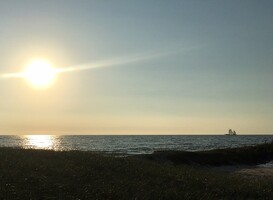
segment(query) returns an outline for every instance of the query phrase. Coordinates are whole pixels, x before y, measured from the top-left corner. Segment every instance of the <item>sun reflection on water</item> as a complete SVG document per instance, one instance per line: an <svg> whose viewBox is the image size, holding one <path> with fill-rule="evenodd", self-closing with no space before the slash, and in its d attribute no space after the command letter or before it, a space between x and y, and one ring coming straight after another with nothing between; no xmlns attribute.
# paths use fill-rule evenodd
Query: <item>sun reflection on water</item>
<svg viewBox="0 0 273 200"><path fill-rule="evenodd" d="M54 143L54 137L51 135L28 135L24 136L26 140L26 146L33 148L42 149L53 149Z"/></svg>

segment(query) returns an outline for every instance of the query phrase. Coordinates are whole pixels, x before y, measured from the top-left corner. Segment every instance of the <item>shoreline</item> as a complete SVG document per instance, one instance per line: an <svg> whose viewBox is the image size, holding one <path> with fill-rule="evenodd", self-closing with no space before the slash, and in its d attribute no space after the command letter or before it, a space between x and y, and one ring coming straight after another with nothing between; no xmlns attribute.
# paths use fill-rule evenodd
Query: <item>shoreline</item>
<svg viewBox="0 0 273 200"><path fill-rule="evenodd" d="M269 162L273 160L273 142L268 143L258 144L257 145L241 147L234 148L230 148L216 149L204 151L193 151L195 152L187 151L155 151L153 154L141 155L143 157L150 160L162 162L167 161L165 162L170 162L176 165L186 164L195 165L222 166L220 165L255 165L264 164Z"/></svg>
<svg viewBox="0 0 273 200"><path fill-rule="evenodd" d="M200 152L156 152L151 155L143 155L123 157L116 157L110 154L96 153L88 151L62 151L9 148L5 147L0 149L0 199L20 199L24 200L35 199L111 199L116 200L141 199L145 200L160 199L261 199L270 199L273 195L273 180L265 173L272 173L268 170L259 171L259 176L253 174L254 168L242 168L241 163L249 163L252 167L255 163L267 160L273 155L273 143L269 143L255 146L230 149L225 149ZM251 157L256 158L261 157L262 159L255 160ZM224 164L229 163L228 167Z"/></svg>

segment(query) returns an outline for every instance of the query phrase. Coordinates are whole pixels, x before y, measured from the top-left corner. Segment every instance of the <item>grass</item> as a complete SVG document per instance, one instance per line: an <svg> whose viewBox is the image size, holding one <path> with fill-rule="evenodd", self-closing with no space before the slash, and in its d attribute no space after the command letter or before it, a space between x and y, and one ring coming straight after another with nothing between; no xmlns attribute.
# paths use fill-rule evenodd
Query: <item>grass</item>
<svg viewBox="0 0 273 200"><path fill-rule="evenodd" d="M168 200L177 199L271 199L273 194L273 181L258 179L254 179L250 180L240 176L221 173L206 172L198 169L191 165L186 165L178 161L179 165L171 165L158 162L140 157L118 157L90 152L72 151L63 152L44 150L37 150L6 148L0 148L0 199L16 199L20 200L29 199L37 200L42 199L48 200L59 199L96 199L100 200L107 199L129 200L164 199ZM211 158L219 153L230 155L223 159L226 163L228 158L244 156L249 153L254 153L254 157L264 155L268 159L268 155L272 155L273 144L255 146L254 147L209 151L203 153L208 156L208 160L216 160L219 158ZM174 152L164 153L174 156ZM178 152L179 160L181 157L180 152ZM195 156L194 163L198 160ZM203 152L195 152L199 155ZM160 155L158 151L155 155ZM243 160L253 160L249 158Z"/></svg>
<svg viewBox="0 0 273 200"><path fill-rule="evenodd" d="M155 154L148 155L142 156L151 160L167 162L171 162L175 164L187 164L210 165L214 166L229 165L255 165L265 163L273 160L273 143L266 143L253 146L242 147L236 148L218 149L207 151L192 152L182 151L166 151L160 152L160 151L153 153Z"/></svg>

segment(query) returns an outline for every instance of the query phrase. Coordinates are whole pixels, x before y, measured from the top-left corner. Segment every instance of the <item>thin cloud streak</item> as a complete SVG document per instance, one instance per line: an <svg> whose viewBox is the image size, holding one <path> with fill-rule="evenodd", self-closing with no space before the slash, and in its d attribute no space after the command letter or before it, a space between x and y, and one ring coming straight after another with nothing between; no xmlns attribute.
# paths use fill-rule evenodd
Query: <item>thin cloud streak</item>
<svg viewBox="0 0 273 200"><path fill-rule="evenodd" d="M177 51L171 50L173 51L157 52L142 54L138 54L125 57L120 57L94 63L89 63L78 65L71 66L67 67L57 68L55 70L56 74L62 73L79 71L95 69L96 68L106 67L110 67L132 63L135 63L156 58L167 56L169 55L178 53L179 51L175 50ZM17 73L9 73L1 74L0 77L1 79L20 78L25 78L25 73L23 72L19 72ZM184 51L188 51L192 49L193 48L189 48L187 49L183 49Z"/></svg>
<svg viewBox="0 0 273 200"><path fill-rule="evenodd" d="M96 68L107 67L111 67L119 65L123 65L125 64L141 62L142 61L160 57L168 55L170 53L159 53L157 54L151 54L130 56L118 58L102 61L95 63L90 63L79 65L56 69L57 71L57 73L62 73L76 71L88 70Z"/></svg>
<svg viewBox="0 0 273 200"><path fill-rule="evenodd" d="M9 73L5 74L2 74L0 78L2 79L15 78L23 78L24 77L24 73Z"/></svg>

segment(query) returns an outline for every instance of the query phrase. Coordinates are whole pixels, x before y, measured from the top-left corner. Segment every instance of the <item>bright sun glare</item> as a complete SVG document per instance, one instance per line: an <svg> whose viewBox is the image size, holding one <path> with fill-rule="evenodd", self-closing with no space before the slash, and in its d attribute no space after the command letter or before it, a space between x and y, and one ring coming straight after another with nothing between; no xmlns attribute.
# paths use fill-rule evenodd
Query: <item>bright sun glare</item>
<svg viewBox="0 0 273 200"><path fill-rule="evenodd" d="M27 65L24 71L24 76L28 83L33 87L39 89L44 89L50 87L54 82L56 78L57 73L56 72L50 63L46 60L40 59L36 59L38 60L34 60Z"/></svg>

